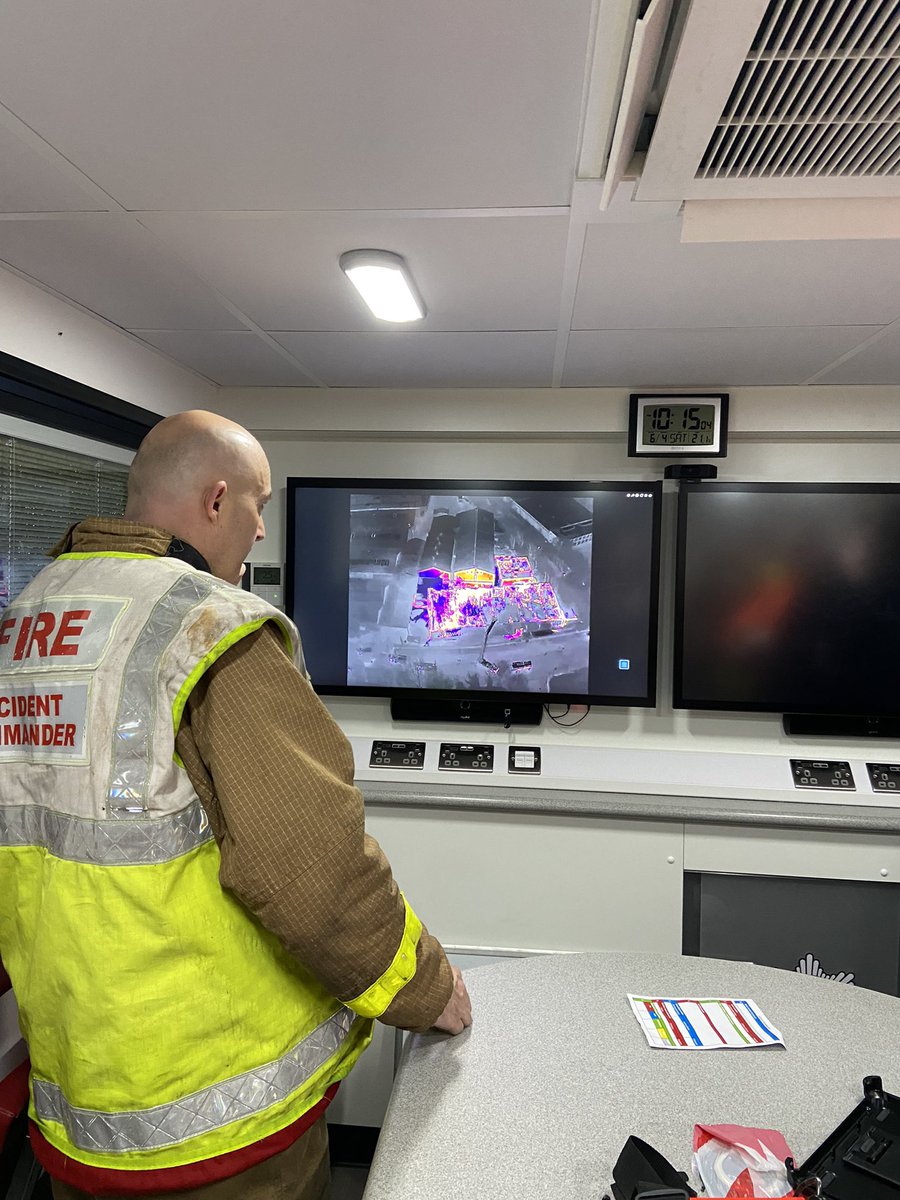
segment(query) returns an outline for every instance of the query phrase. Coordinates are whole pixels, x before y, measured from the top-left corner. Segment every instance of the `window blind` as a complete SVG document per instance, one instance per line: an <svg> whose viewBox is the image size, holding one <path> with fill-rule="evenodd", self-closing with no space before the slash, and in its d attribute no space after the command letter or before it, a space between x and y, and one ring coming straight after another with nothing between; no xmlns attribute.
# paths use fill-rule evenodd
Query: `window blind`
<svg viewBox="0 0 900 1200"><path fill-rule="evenodd" d="M125 506L128 468L124 465L3 435L0 439L0 609L4 608L49 561L47 552L73 523L92 516L121 516Z"/></svg>

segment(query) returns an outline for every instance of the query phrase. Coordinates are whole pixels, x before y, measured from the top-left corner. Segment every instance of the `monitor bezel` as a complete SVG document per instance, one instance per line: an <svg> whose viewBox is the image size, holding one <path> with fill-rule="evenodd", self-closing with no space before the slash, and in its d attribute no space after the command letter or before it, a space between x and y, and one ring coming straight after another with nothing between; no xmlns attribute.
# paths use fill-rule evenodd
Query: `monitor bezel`
<svg viewBox="0 0 900 1200"><path fill-rule="evenodd" d="M381 686L313 684L317 694L325 696L455 700L460 699L541 703L627 709L655 707L657 702L661 540L663 487L660 481L632 480L497 480L450 478L371 478L287 476L286 483L285 561L285 611L293 621L294 599L295 496L299 490L315 488L333 488L338 490L375 491L380 489L417 490L440 489L451 492L463 488L488 490L502 493L510 489L514 491L635 491L652 493L653 512L651 529L650 590L647 655L647 687L642 697L585 693L548 693L531 691L416 688Z"/></svg>
<svg viewBox="0 0 900 1200"><path fill-rule="evenodd" d="M683 685L685 617L685 576L690 496L703 491L788 494L900 494L900 483L882 482L772 482L715 481L711 482L683 482L679 488L676 525L672 696L672 708L678 711L699 711L744 713L807 714L838 716L872 716L893 715L874 712L869 708L836 704L820 704L813 709L795 704L789 699L759 701L719 700L685 697Z"/></svg>

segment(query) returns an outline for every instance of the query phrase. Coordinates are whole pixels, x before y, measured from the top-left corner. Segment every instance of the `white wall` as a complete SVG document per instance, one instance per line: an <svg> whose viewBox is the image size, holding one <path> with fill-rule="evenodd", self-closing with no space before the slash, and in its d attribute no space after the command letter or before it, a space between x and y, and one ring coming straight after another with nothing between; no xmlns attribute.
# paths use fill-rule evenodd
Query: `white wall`
<svg viewBox="0 0 900 1200"><path fill-rule="evenodd" d="M0 350L164 416L193 407L215 409L217 386L171 361L110 324L67 301L63 301L8 270L0 269Z"/></svg>
<svg viewBox="0 0 900 1200"><path fill-rule="evenodd" d="M284 550L284 479L290 475L573 479L608 478L646 480L662 478L662 463L626 457L627 389L588 389L433 392L294 389L221 389L217 403L219 411L250 426L262 440L271 460L275 496L266 514L267 540L253 551L254 561L282 561ZM717 462L723 480L820 481L898 480L900 434L900 388L741 388L732 392L728 457ZM778 715L674 713L667 699L671 694L673 500L667 493L663 545L658 703L656 710L596 710L575 730L566 731L545 722L527 741L597 747L628 746L640 750L678 749L765 755L823 755L822 744L785 738ZM367 698L334 699L328 702L347 732L362 737L383 736L391 727L387 701ZM861 755L860 745L827 744L831 757ZM877 754L897 753L900 744L880 742ZM667 791L667 780L659 774L651 790ZM738 794L740 789L723 787L722 794ZM443 731L458 738L459 726Z"/></svg>
<svg viewBox="0 0 900 1200"><path fill-rule="evenodd" d="M660 479L662 463L626 457L628 389L435 390L431 391L290 388L222 389L216 401L217 410L255 431L269 452L276 495L267 514L268 544L256 548L257 562L280 557L271 548L283 543L284 481L289 474L368 477L571 478ZM731 391L729 451L718 463L720 479L797 480L897 480L897 447L900 442L900 387L797 387L793 388L744 388Z"/></svg>
<svg viewBox="0 0 900 1200"><path fill-rule="evenodd" d="M22 1062L26 1054L25 1044L21 1039L18 1023L18 1012L13 994L10 990L0 997L0 1082L4 1079L12 1070Z"/></svg>
<svg viewBox="0 0 900 1200"><path fill-rule="evenodd" d="M292 433L334 431L358 436L366 431L402 433L427 442L431 434L498 432L517 439L528 436L577 437L582 433L625 435L629 388L511 389L440 389L428 390L277 388L221 388L219 393L218 410L256 430ZM730 389L724 381L720 390L731 390L731 432L741 438L767 433L799 434L814 439L818 430L841 430L847 433L900 433L900 384L896 387L758 387Z"/></svg>

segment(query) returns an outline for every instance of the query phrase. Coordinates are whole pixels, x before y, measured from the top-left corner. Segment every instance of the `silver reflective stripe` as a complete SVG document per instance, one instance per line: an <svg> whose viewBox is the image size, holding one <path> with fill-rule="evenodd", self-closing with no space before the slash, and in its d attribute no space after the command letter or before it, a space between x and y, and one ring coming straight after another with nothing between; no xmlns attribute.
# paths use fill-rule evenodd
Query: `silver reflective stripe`
<svg viewBox="0 0 900 1200"><path fill-rule="evenodd" d="M0 806L0 847L40 846L58 858L79 863L110 865L154 864L173 860L213 838L206 813L197 799L180 812L161 818L121 821L84 819L37 806Z"/></svg>
<svg viewBox="0 0 900 1200"><path fill-rule="evenodd" d="M114 1154L153 1149L179 1144L242 1119L258 1114L292 1095L338 1052L357 1017L351 1010L341 1009L318 1027L280 1059L201 1090L178 1101L139 1110L113 1113L72 1107L58 1086L36 1078L32 1078L35 1109L39 1118L64 1125L70 1141L80 1149Z"/></svg>
<svg viewBox="0 0 900 1200"><path fill-rule="evenodd" d="M171 643L188 612L211 594L217 585L215 581L197 572L191 572L180 577L156 603L131 650L125 665L114 734L113 759L108 791L108 811L122 819L140 816L149 808L148 791L152 760L152 733L154 728L158 665L165 650Z"/></svg>

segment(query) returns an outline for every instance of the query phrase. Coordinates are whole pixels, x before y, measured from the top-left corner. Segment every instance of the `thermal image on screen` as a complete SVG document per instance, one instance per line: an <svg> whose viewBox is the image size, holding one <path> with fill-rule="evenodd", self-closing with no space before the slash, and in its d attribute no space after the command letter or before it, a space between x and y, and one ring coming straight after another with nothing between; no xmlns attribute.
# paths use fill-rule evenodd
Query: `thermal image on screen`
<svg viewBox="0 0 900 1200"><path fill-rule="evenodd" d="M573 692L587 685L593 507L593 498L538 492L505 495L437 495L392 492L351 496L348 632L348 684L441 688L493 688L516 691Z"/></svg>

